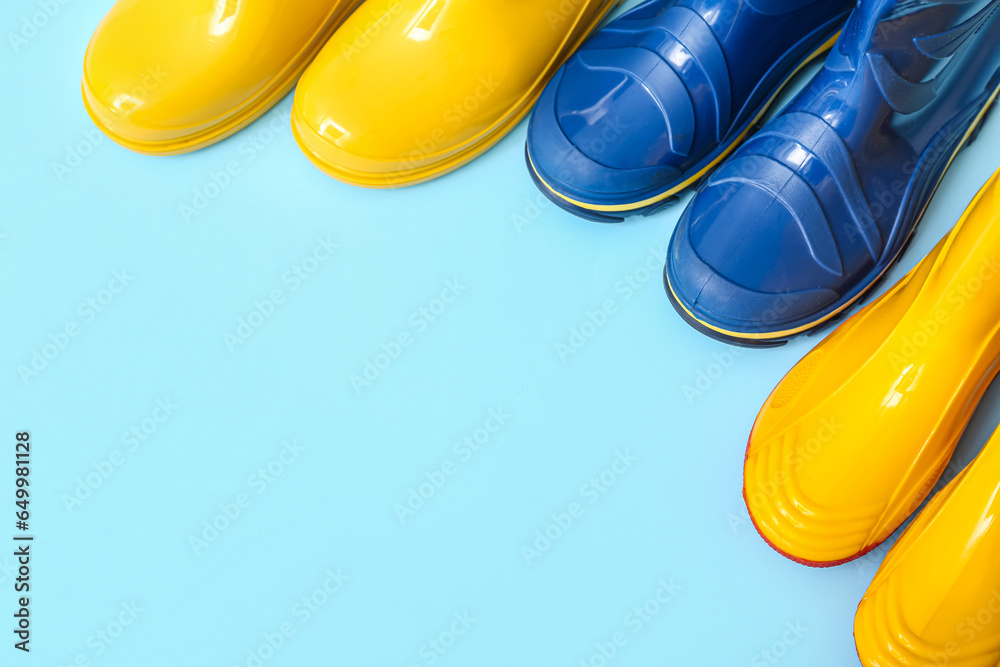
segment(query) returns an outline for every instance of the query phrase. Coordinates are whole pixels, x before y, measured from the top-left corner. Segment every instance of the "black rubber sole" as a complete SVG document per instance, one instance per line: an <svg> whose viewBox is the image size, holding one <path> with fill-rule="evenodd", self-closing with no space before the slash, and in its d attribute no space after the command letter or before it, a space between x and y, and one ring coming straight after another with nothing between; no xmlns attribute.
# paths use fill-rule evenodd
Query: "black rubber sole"
<svg viewBox="0 0 1000 667"><path fill-rule="evenodd" d="M617 223L624 222L627 217L640 216L647 217L673 206L679 202L681 194L701 186L707 176L685 189L680 193L673 195L651 205L641 208L612 213L605 213L578 206L554 194L551 190L540 178L533 167L528 152L527 146L525 146L524 152L527 169L533 182L546 198L560 208L576 216L593 222L606 223Z"/></svg>
<svg viewBox="0 0 1000 667"><path fill-rule="evenodd" d="M700 333L720 342L739 347L750 348L767 348L780 347L786 344L789 339L766 340L748 339L727 335L707 327L695 318L691 317L688 313L675 298L669 283L665 270L663 276L664 289L669 300L674 309L687 324Z"/></svg>

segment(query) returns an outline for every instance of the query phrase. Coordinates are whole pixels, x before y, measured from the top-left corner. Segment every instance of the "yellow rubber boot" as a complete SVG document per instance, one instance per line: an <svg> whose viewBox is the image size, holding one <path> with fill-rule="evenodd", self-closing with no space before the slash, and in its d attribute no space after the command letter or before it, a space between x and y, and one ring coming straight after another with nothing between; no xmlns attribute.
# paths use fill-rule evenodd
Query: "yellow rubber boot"
<svg viewBox="0 0 1000 667"><path fill-rule="evenodd" d="M368 0L336 33L304 75L295 95L292 118L294 134L305 155L322 170L342 182L369 187L397 187L425 181L446 173L475 158L499 140L527 114L549 78L615 4L615 0Z"/></svg>
<svg viewBox="0 0 1000 667"><path fill-rule="evenodd" d="M860 660L865 667L996 667L1000 662L1000 479L1000 431L994 435L978 458L925 508L890 551L859 606L855 620L855 640Z"/></svg>
<svg viewBox="0 0 1000 667"><path fill-rule="evenodd" d="M301 73L359 0L299 0L292 5L278 0L119 0L99 25L85 54L82 87L85 106L97 126L116 142L136 152L161 155L183 153L214 143L244 127L262 114L291 90Z"/></svg>
<svg viewBox="0 0 1000 667"><path fill-rule="evenodd" d="M977 196L953 230L913 270L876 301L845 322L792 369L767 399L750 434L744 470L744 495L752 519L762 537L781 554L806 565L827 566L849 561L875 548L900 526L934 487L983 392L997 373L1000 347L1000 171Z"/></svg>

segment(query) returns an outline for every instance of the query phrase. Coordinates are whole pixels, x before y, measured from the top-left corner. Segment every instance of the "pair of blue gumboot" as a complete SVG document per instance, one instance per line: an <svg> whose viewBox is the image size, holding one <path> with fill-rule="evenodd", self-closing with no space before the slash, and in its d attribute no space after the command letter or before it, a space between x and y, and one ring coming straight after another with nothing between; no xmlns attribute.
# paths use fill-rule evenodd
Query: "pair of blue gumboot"
<svg viewBox="0 0 1000 667"><path fill-rule="evenodd" d="M673 203L687 188L697 189L671 237L664 274L667 295L681 316L698 330L717 339L746 346L777 345L835 320L870 290L902 254L930 200L958 152L974 140L1000 88L1000 0L648 0L614 20L588 40L551 79L531 117L526 150L529 169L537 185L555 204L584 218L612 223L634 214L650 215ZM829 50L824 66L790 103L765 124L761 121L783 88L803 66Z"/></svg>

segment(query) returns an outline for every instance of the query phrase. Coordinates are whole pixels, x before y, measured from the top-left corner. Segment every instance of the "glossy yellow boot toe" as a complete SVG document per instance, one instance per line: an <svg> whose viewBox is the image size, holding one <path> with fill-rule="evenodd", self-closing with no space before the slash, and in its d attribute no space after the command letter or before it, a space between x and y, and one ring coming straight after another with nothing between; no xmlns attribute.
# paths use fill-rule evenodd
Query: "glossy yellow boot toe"
<svg viewBox="0 0 1000 667"><path fill-rule="evenodd" d="M855 620L855 640L860 660L865 667L996 667L1000 662L1000 524L1000 435L996 433L978 458L922 511L890 551L859 606Z"/></svg>
<svg viewBox="0 0 1000 667"><path fill-rule="evenodd" d="M117 143L140 153L167 155L190 151L220 140L252 122L286 94L321 47L359 0L303 0L292 7L278 0L119 0L101 22L86 51L82 84L84 104L96 125Z"/></svg>
<svg viewBox="0 0 1000 667"><path fill-rule="evenodd" d="M453 170L484 152L517 124L530 109L547 80L615 4L617 0L536 0L532 2L487 0L369 0L339 29L304 75L296 92L292 116L294 134L305 155L324 172L346 183L369 187L396 187L426 181Z"/></svg>
<svg viewBox="0 0 1000 667"><path fill-rule="evenodd" d="M807 565L830 566L856 558L880 544L916 509L938 480L975 406L997 371L1000 343L1000 178L994 174L950 234L905 277L880 298L845 322L790 371L768 398L755 423L748 444L744 473L744 495L752 520L763 538L780 553Z"/></svg>

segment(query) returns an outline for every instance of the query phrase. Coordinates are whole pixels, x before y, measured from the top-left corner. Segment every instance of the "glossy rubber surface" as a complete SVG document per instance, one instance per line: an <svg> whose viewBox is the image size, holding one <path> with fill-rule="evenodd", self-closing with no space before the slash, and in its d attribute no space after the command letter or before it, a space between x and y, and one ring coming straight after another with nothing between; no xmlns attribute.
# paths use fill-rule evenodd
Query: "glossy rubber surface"
<svg viewBox="0 0 1000 667"><path fill-rule="evenodd" d="M99 24L85 54L82 87L84 104L96 125L117 143L140 153L167 155L190 151L221 140L258 118L291 89L306 66L359 0L301 0L291 12L286 3L275 0L176 0L119 0Z"/></svg>
<svg viewBox="0 0 1000 667"><path fill-rule="evenodd" d="M776 387L761 410L749 438L744 471L744 495L752 521L763 538L783 555L807 565L828 566L851 560L875 548L904 522L937 482L985 389L997 374L1000 345L1000 171L977 196L955 228L916 267L885 294L844 323L797 364Z"/></svg>
<svg viewBox="0 0 1000 667"><path fill-rule="evenodd" d="M859 606L854 625L856 649L864 667L996 667L1000 662L1000 489L1000 434L995 433L980 455L924 509L889 552Z"/></svg>
<svg viewBox="0 0 1000 667"><path fill-rule="evenodd" d="M396 187L425 181L451 171L482 153L514 127L532 106L546 81L614 5L617 0L539 0L532 2L509 2L457 0L368 0L337 32L304 75L296 93L292 116L294 134L305 155L318 167L341 182L370 187Z"/></svg>
<svg viewBox="0 0 1000 667"><path fill-rule="evenodd" d="M617 220L630 213L651 213L706 175L748 135L795 71L831 47L855 3L850 0L650 0L617 18L588 40L553 77L532 114L527 141L528 166L537 185L553 202L568 210L593 219Z"/></svg>
<svg viewBox="0 0 1000 667"><path fill-rule="evenodd" d="M740 148L704 184L680 219L670 243L665 273L672 302L699 330L722 340L773 343L810 330L839 315L862 296L899 256L958 150L975 135L1000 86L1000 0L919 1L861 0L822 70L787 108Z"/></svg>

